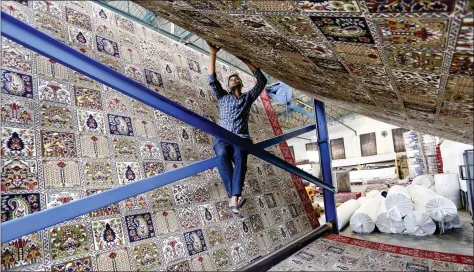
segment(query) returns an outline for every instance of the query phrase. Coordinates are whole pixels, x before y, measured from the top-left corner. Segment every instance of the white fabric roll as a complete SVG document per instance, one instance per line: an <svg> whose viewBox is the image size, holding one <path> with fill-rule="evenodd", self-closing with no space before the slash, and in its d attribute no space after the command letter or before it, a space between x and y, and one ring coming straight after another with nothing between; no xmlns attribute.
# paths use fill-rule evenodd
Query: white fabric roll
<svg viewBox="0 0 474 272"><path fill-rule="evenodd" d="M406 229L404 232L405 233L418 236L424 236L433 234L436 230L436 225L432 219L424 212L420 211L412 211L406 215L403 221Z"/></svg>
<svg viewBox="0 0 474 272"><path fill-rule="evenodd" d="M357 199L357 203L358 201L361 206L365 201L366 201L367 197L360 197Z"/></svg>
<svg viewBox="0 0 474 272"><path fill-rule="evenodd" d="M434 176L435 182L435 186L437 194L447 198L454 202L454 203L458 209L462 207L461 200L460 188L458 174L454 173L446 173L444 174L438 174Z"/></svg>
<svg viewBox="0 0 474 272"><path fill-rule="evenodd" d="M349 221L351 217L354 213L360 206L359 202L353 199L351 199L337 207L338 227L340 231ZM321 225L326 223L326 221L325 216L321 216L319 220L319 221Z"/></svg>
<svg viewBox="0 0 474 272"><path fill-rule="evenodd" d="M424 187L428 188L435 182L432 182L432 178L433 179L431 175L422 175L415 177L412 182L412 184L420 185Z"/></svg>
<svg viewBox="0 0 474 272"><path fill-rule="evenodd" d="M452 222L452 221L448 222L445 222L443 228L444 226L444 230L449 230L454 228L454 226Z"/></svg>
<svg viewBox="0 0 474 272"><path fill-rule="evenodd" d="M403 217L413 210L413 204L411 199L405 187L399 185L395 185L389 189L387 195L385 203L386 210L390 218L395 221L402 221Z"/></svg>
<svg viewBox="0 0 474 272"><path fill-rule="evenodd" d="M386 211L385 204L385 198L382 197L380 206L379 208L377 217L375 222L377 227L381 232L388 233L402 233L405 229L405 227L403 221L395 221L391 220Z"/></svg>
<svg viewBox="0 0 474 272"><path fill-rule="evenodd" d="M372 232L375 228L375 224L381 199L379 198L369 198L355 211L350 220L350 224L353 231L359 233L368 233Z"/></svg>
<svg viewBox="0 0 474 272"><path fill-rule="evenodd" d="M418 185L411 185L406 187L409 194L415 204L416 209L420 210L424 210L433 220L440 222L447 222L452 221L457 214L457 209L455 204L450 200L444 197L439 195L435 192L422 186Z"/></svg>
<svg viewBox="0 0 474 272"><path fill-rule="evenodd" d="M380 191L378 190L373 190L371 191L367 193L366 192L366 197L368 198L372 198L380 194Z"/></svg>
<svg viewBox="0 0 474 272"><path fill-rule="evenodd" d="M453 228L462 228L462 222L460 216L457 214L451 222L452 222L453 226Z"/></svg>

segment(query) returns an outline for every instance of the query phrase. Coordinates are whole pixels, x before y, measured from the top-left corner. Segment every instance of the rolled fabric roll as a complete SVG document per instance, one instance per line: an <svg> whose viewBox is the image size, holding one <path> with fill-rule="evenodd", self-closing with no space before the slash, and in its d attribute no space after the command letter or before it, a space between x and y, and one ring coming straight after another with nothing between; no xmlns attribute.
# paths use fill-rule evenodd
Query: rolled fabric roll
<svg viewBox="0 0 474 272"><path fill-rule="evenodd" d="M457 173L446 173L442 174L437 174L434 176L435 184L436 191L438 195L445 197L450 200L455 204L457 208L461 208L462 206L461 202L461 198L459 178Z"/></svg>
<svg viewBox="0 0 474 272"><path fill-rule="evenodd" d="M358 201L361 206L367 199L367 197L360 197L357 199L357 203Z"/></svg>
<svg viewBox="0 0 474 272"><path fill-rule="evenodd" d="M457 214L451 222L452 222L453 226L453 228L462 228L462 221L459 215Z"/></svg>
<svg viewBox="0 0 474 272"><path fill-rule="evenodd" d="M415 177L412 182L412 184L420 185L424 187L428 188L434 184L434 182L432 182L433 177L430 175L422 175Z"/></svg>
<svg viewBox="0 0 474 272"><path fill-rule="evenodd" d="M381 232L388 233L401 233L405 230L405 226L403 222L404 221L397 221L391 220L386 211L385 204L385 198L382 197L381 204L379 208L377 217L375 222L377 227Z"/></svg>
<svg viewBox="0 0 474 272"><path fill-rule="evenodd" d="M357 200L351 199L337 207L338 227L340 231L349 221L351 217L354 213L360 206L361 205ZM320 224L321 225L326 223L326 221L325 216L321 216L319 220Z"/></svg>
<svg viewBox="0 0 474 272"><path fill-rule="evenodd" d="M449 230L454 228L454 226L452 222L452 221L448 222L445 222L443 227L444 227L445 230Z"/></svg>
<svg viewBox="0 0 474 272"><path fill-rule="evenodd" d="M395 221L402 221L403 217L413 210L413 204L410 196L405 188L399 185L395 185L389 189L387 195L385 203L386 211L391 219Z"/></svg>
<svg viewBox="0 0 474 272"><path fill-rule="evenodd" d="M381 198L367 198L362 204L359 208L355 211L350 220L350 224L353 231L359 233L371 233L375 228L375 222L377 217L378 211L379 205L380 207Z"/></svg>
<svg viewBox="0 0 474 272"><path fill-rule="evenodd" d="M407 190L415 205L420 207L420 210L424 209L425 212L434 220L440 222L448 222L453 220L457 214L457 209L455 204L450 200L444 197L439 195L435 192L429 189L419 185L411 185L406 187Z"/></svg>
<svg viewBox="0 0 474 272"><path fill-rule="evenodd" d="M432 219L424 212L420 211L412 211L406 215L403 221L405 226L405 233L418 236L424 236L433 234L436 230L436 225Z"/></svg>
<svg viewBox="0 0 474 272"><path fill-rule="evenodd" d="M380 191L376 190L373 190L371 191L367 193L366 192L366 197L368 198L372 198L380 194Z"/></svg>

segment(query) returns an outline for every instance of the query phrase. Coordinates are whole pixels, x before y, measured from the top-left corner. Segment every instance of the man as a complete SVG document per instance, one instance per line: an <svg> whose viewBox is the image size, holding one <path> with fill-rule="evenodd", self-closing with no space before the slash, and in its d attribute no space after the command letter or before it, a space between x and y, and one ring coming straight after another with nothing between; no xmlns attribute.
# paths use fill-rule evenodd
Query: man
<svg viewBox="0 0 474 272"><path fill-rule="evenodd" d="M227 84L230 91L228 92L223 89L220 83L216 78L215 69L216 55L220 48L208 43L210 51L209 76L211 89L218 101L220 120L219 125L224 128L246 139L251 143L248 127L248 122L251 106L263 90L267 81L262 72L248 60L240 58L249 68L254 74L257 80L256 85L247 92L242 93L243 82L236 73L229 77ZM217 156L217 166L224 185L230 198L229 203L229 208L235 215L240 215L240 208L243 204L242 192L247 166L247 151L216 138L213 145L214 150Z"/></svg>

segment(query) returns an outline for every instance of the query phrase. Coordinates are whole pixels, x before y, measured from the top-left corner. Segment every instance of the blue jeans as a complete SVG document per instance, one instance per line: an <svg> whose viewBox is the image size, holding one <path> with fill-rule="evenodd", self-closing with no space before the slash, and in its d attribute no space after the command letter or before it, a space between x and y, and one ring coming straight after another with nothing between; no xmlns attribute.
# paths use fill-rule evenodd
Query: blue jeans
<svg viewBox="0 0 474 272"><path fill-rule="evenodd" d="M248 152L238 147L218 139L216 139L213 144L213 148L217 156L217 167L222 179L224 185L227 191L229 196L239 196L241 195L247 169L247 160ZM249 138L248 140L250 143L251 141ZM234 166L231 164L234 163Z"/></svg>

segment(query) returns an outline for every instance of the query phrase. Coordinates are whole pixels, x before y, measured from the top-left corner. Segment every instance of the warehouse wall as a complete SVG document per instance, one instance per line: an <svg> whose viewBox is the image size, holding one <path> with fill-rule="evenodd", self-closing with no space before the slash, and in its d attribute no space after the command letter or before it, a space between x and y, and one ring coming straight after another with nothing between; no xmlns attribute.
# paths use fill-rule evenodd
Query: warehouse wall
<svg viewBox="0 0 474 272"><path fill-rule="evenodd" d="M332 166L339 166L363 163L364 162L371 162L389 160L395 158L392 136L391 130L398 127L388 124L367 117L359 116L354 119L345 119L344 123L358 132L356 136L353 131L340 124L333 125L328 128L329 138L332 139L344 138L344 144L346 159L340 160L332 160ZM305 144L310 142L306 140L295 138L288 141L288 144L294 148L295 152L296 161L307 159L317 162L319 161L319 152L307 152L305 149ZM377 151L377 156L363 157L361 155L360 140L360 134L370 133L374 131L376 135ZM300 136L302 138L306 138L311 139L314 143L316 140L316 133L313 131ZM383 137L381 134L383 130L387 132L387 136Z"/></svg>
<svg viewBox="0 0 474 272"><path fill-rule="evenodd" d="M63 204L214 156L211 137L124 95L3 38L2 43L2 115L1 166L2 222ZM217 171L213 169L161 188L100 209L75 219L2 245L2 269L61 271L72 268L78 271L185 270L227 270L234 269L291 241L310 230L311 226L305 211L310 203L304 206L298 196L306 196L304 189L296 190L290 175L251 156L245 190L248 199L242 220L228 212L228 198ZM218 119L217 102L209 91L207 72L207 57L91 2L41 1L2 1L2 10L67 44L152 89L214 121ZM268 121L267 111L276 119L268 100L265 109L260 98L252 109L250 129L256 143L273 136L279 125ZM219 62L217 77L222 81L237 70ZM253 86L253 77L240 73L246 86ZM281 149L274 147L267 149L283 158Z"/></svg>

